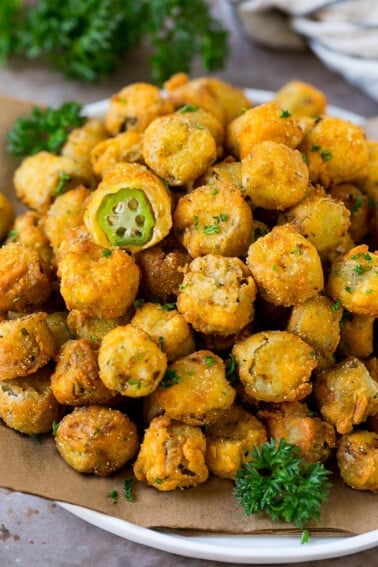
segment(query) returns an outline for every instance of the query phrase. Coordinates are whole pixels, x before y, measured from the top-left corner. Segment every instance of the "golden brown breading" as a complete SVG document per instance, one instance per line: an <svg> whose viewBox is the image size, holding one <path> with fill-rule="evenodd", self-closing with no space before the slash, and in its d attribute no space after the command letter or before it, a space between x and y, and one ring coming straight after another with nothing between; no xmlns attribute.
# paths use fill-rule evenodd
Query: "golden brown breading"
<svg viewBox="0 0 378 567"><path fill-rule="evenodd" d="M362 359L367 358L374 352L374 327L375 317L372 317L345 312L345 315L342 320L340 342L338 349L338 352L345 356L353 356Z"/></svg>
<svg viewBox="0 0 378 567"><path fill-rule="evenodd" d="M294 401L278 404L271 404L265 409L258 411L258 417L266 424L269 436L278 442L283 438L289 443L296 445L301 449L301 456L309 463L323 462L327 460L331 457L332 451L336 446L336 434L333 425L322 419L314 415L303 402Z"/></svg>
<svg viewBox="0 0 378 567"><path fill-rule="evenodd" d="M140 273L133 257L124 250L120 249L109 251L88 240L84 239L77 242L75 248L64 254L58 265L58 274L61 279L60 286L60 291L69 310L74 309L85 312L88 316L110 319L122 317L133 304L138 290Z"/></svg>
<svg viewBox="0 0 378 567"><path fill-rule="evenodd" d="M54 337L49 328L46 321L46 314L41 312L15 318L17 319L6 321L0 321L0 374L2 381L24 376L32 374L45 365L55 356L57 350Z"/></svg>
<svg viewBox="0 0 378 567"><path fill-rule="evenodd" d="M29 376L0 382L0 417L5 423L9 427L27 435L38 435L51 431L54 421L58 421L60 414L60 407L51 389L50 381L51 369L44 367Z"/></svg>
<svg viewBox="0 0 378 567"><path fill-rule="evenodd" d="M119 326L107 333L101 342L98 359L101 379L107 388L114 390L125 396L137 398L148 395L155 390L162 379L167 367L167 357L147 333L130 324L123 326Z"/></svg>
<svg viewBox="0 0 378 567"><path fill-rule="evenodd" d="M6 244L0 248L0 312L12 310L20 313L29 312L43 305L49 297L52 291L52 287L48 267L36 250L30 246L21 242L12 242Z"/></svg>
<svg viewBox="0 0 378 567"><path fill-rule="evenodd" d="M162 351L166 354L169 362L192 353L195 349L195 344L193 331L184 318L176 309L166 309L165 306L157 303L144 303L142 306L138 307L135 314L131 320L131 324L147 333L160 347Z"/></svg>
<svg viewBox="0 0 378 567"><path fill-rule="evenodd" d="M94 405L108 405L116 396L116 392L112 391L105 387L99 376L99 369L97 361L99 346L96 342L84 339L68 340L60 349L58 353L56 366L51 378L51 385L54 395L60 404L73 406Z"/></svg>
<svg viewBox="0 0 378 567"><path fill-rule="evenodd" d="M196 486L206 481L209 475L205 460L206 442L205 437L200 428L175 422L167 416L154 417L145 433L142 444L133 468L136 478L161 491L168 491Z"/></svg>
<svg viewBox="0 0 378 567"><path fill-rule="evenodd" d="M353 426L364 422L369 415L374 415L378 413L378 383L373 380L364 364L354 357L349 357L335 366L324 369L316 375L314 386L314 394L320 412L324 418L335 426L338 433L343 434L352 432Z"/></svg>
<svg viewBox="0 0 378 567"><path fill-rule="evenodd" d="M109 319L101 317L93 317L88 315L84 312L73 308L68 314L67 319L67 324L72 336L71 338L84 339L100 342L105 335L111 330L120 325L124 325L130 322L132 316L135 308L132 305L123 316L118 318Z"/></svg>
<svg viewBox="0 0 378 567"><path fill-rule="evenodd" d="M13 227L9 234L6 242L21 242L30 246L36 250L43 260L47 269L52 266L49 266L53 259L53 251L50 245L49 239L45 233L44 224L44 216L43 216L35 211L29 210L24 213L17 216L15 219Z"/></svg>
<svg viewBox="0 0 378 567"><path fill-rule="evenodd" d="M105 140L97 144L91 151L91 163L95 174L100 177L103 177L107 170L119 162L143 163L142 150L142 133L134 131L127 131Z"/></svg>
<svg viewBox="0 0 378 567"><path fill-rule="evenodd" d="M374 317L378 317L378 251L374 252L370 252L367 245L362 244L353 248L343 255L336 259L333 263L326 287L327 291L327 295L331 297L351 313Z"/></svg>
<svg viewBox="0 0 378 567"><path fill-rule="evenodd" d="M263 424L253 415L239 406L234 405L228 410L226 410L219 420L205 428L205 432L207 449L206 450L206 462L210 472L220 477L234 479L237 472L241 465L248 461L249 453L256 447L261 448L263 444L267 441L267 433Z"/></svg>
<svg viewBox="0 0 378 567"><path fill-rule="evenodd" d="M337 451L337 461L341 477L348 486L358 490L369 490L374 492L378 492L378 434L370 431L360 430L341 436Z"/></svg>
<svg viewBox="0 0 378 567"><path fill-rule="evenodd" d="M309 381L313 370L317 365L312 347L295 334L284 331L263 331L251 335L235 344L232 351L237 363L239 376L247 395L254 399L269 402L278 402L301 400L311 393L312 386Z"/></svg>
<svg viewBox="0 0 378 567"><path fill-rule="evenodd" d="M316 295L323 289L324 283L323 271L321 261L315 246L302 236L294 225L288 223L283 225L274 227L268 234L259 238L249 246L247 264L256 282L258 290L262 297L273 304L287 306L299 304Z"/></svg>
<svg viewBox="0 0 378 567"><path fill-rule="evenodd" d="M61 150L61 154L72 158L75 160L82 160L90 162L91 150L100 142L107 139L109 135L102 121L98 119L88 119L84 125L78 128L73 129L69 134L67 140Z"/></svg>
<svg viewBox="0 0 378 567"><path fill-rule="evenodd" d="M233 156L228 156L222 161L217 162L213 165L199 178L197 180L195 186L210 185L213 183L222 183L234 185L242 191L242 167L241 162L236 160Z"/></svg>
<svg viewBox="0 0 378 567"><path fill-rule="evenodd" d="M68 313L65 311L60 311L46 314L46 322L54 338L56 345L58 349L66 342L72 338L72 336L67 323L67 319Z"/></svg>
<svg viewBox="0 0 378 567"><path fill-rule="evenodd" d="M82 184L87 187L93 187L94 183L94 176L90 164L82 160L76 160L67 156L60 156L44 151L43 151L24 159L21 164L16 170L14 176L14 184L17 196L23 203L40 213L45 214L57 195L74 188Z"/></svg>
<svg viewBox="0 0 378 567"><path fill-rule="evenodd" d="M348 183L341 183L330 188L330 194L334 199L342 201L344 205L350 212L350 223L349 232L353 240L356 244L360 243L367 234L369 229L370 210L368 197L355 185Z"/></svg>
<svg viewBox="0 0 378 567"><path fill-rule="evenodd" d="M0 194L0 242L5 238L13 223L14 222L15 214L12 203L9 200L1 191Z"/></svg>
<svg viewBox="0 0 378 567"><path fill-rule="evenodd" d="M368 160L367 175L363 183L363 191L374 201L377 207L378 199L378 141L372 140L367 140L368 156Z"/></svg>
<svg viewBox="0 0 378 567"><path fill-rule="evenodd" d="M136 425L124 414L117 410L96 406L76 407L73 412L65 416L60 422L55 435L55 442L58 451L67 464L79 472L101 476L106 476L119 469L137 453L139 443Z"/></svg>
<svg viewBox="0 0 378 567"><path fill-rule="evenodd" d="M364 133L361 127L338 117L322 116L305 135L300 148L306 155L311 180L326 187L337 183L358 181L366 177L368 164L368 148Z"/></svg>
<svg viewBox="0 0 378 567"><path fill-rule="evenodd" d="M226 256L245 256L250 242L253 223L253 218L251 208L244 199L240 191L233 185L217 182L212 184L202 186L185 195L178 200L173 216L173 225L178 239L193 258L207 254L216 254Z"/></svg>
<svg viewBox="0 0 378 567"><path fill-rule="evenodd" d="M311 117L324 114L326 110L327 101L325 93L311 84L297 80L291 80L285 84L275 93L274 100L279 104L282 109L287 109L294 115Z"/></svg>
<svg viewBox="0 0 378 567"><path fill-rule="evenodd" d="M309 179L308 169L300 152L291 148L284 144L268 140L255 145L250 153L242 159L242 183L243 189L250 198L254 206L270 209L283 210L295 205L304 197Z"/></svg>
<svg viewBox="0 0 378 567"><path fill-rule="evenodd" d="M225 366L223 360L211 351L200 350L176 360L170 365L164 378L155 392L156 399L159 405L169 417L189 425L204 425L216 421L226 409L230 408L235 398L236 392L229 384L226 378Z"/></svg>
<svg viewBox="0 0 378 567"><path fill-rule="evenodd" d="M197 331L207 334L229 335L238 332L253 319L254 311L253 305L256 295L256 285L244 263L238 258L208 254L208 255L196 258L190 263L184 276L177 299L177 309L192 326Z"/></svg>

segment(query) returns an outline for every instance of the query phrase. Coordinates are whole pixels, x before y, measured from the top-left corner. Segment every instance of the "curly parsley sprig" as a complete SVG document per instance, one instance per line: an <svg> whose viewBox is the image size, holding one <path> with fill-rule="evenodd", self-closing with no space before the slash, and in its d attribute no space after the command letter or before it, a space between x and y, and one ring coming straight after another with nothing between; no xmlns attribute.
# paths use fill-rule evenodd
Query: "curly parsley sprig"
<svg viewBox="0 0 378 567"><path fill-rule="evenodd" d="M321 463L308 464L300 455L300 449L282 439L278 445L273 439L264 444L261 450L257 447L249 454L250 458L238 471L235 478L236 483L233 492L247 515L265 511L273 520L282 520L293 523L302 531L302 541L306 540L306 530L302 529L308 521L312 519L319 520L321 504L327 499L330 484L327 480L330 473Z"/></svg>

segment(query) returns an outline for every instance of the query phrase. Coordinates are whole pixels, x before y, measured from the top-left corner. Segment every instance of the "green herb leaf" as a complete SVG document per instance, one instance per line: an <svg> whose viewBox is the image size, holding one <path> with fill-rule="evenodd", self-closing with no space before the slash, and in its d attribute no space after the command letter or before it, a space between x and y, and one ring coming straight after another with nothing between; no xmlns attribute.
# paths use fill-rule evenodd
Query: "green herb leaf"
<svg viewBox="0 0 378 567"><path fill-rule="evenodd" d="M128 502L133 502L135 501L135 497L133 493L133 479L131 478L126 478L128 479L124 479L123 486L123 492L125 497Z"/></svg>
<svg viewBox="0 0 378 567"><path fill-rule="evenodd" d="M179 383L182 379L177 373L176 370L168 369L167 369L160 383L160 387L165 389L175 384Z"/></svg>
<svg viewBox="0 0 378 567"><path fill-rule="evenodd" d="M107 495L107 497L111 499L114 504L118 503L119 495L117 491L115 490L111 490Z"/></svg>

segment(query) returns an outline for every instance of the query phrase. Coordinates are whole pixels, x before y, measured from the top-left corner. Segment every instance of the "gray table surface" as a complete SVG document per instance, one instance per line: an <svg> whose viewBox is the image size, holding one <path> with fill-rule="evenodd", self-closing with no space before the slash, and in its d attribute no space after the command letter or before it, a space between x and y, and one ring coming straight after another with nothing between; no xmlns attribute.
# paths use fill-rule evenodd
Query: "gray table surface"
<svg viewBox="0 0 378 567"><path fill-rule="evenodd" d="M140 545L99 529L74 516L52 502L36 497L0 489L0 567L20 566L24 567L51 566L57 567L87 565L105 566L152 567L163 565L167 567L217 567L225 563L182 557ZM313 83L325 91L330 103L368 117L378 115L378 107L376 102L329 70L309 51L297 53L271 51L252 44L245 36L233 18L227 3L223 1L213 1L218 16L225 21L231 32L232 53L227 66L218 76L237 85L248 87L275 90L292 78L298 78ZM138 80L148 80L145 48L140 48L126 58L123 66L113 77L96 86L90 86L66 80L37 63L32 65L19 61L13 62L11 66L0 69L0 94L17 97L38 103L56 105L66 100L77 100L87 103L106 98L125 85ZM307 562L307 567L352 567L376 565L376 549L371 549L348 557ZM198 63L193 70L193 77L205 74Z"/></svg>

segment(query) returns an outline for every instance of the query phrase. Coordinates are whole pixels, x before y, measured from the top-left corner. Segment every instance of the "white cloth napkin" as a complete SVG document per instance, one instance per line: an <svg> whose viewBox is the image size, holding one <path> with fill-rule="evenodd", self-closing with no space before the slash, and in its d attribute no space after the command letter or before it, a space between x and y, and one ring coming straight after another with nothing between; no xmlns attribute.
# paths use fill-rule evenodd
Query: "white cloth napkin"
<svg viewBox="0 0 378 567"><path fill-rule="evenodd" d="M274 48L301 49L307 44L326 65L343 76L378 101L378 0L232 0L247 32L255 41Z"/></svg>

